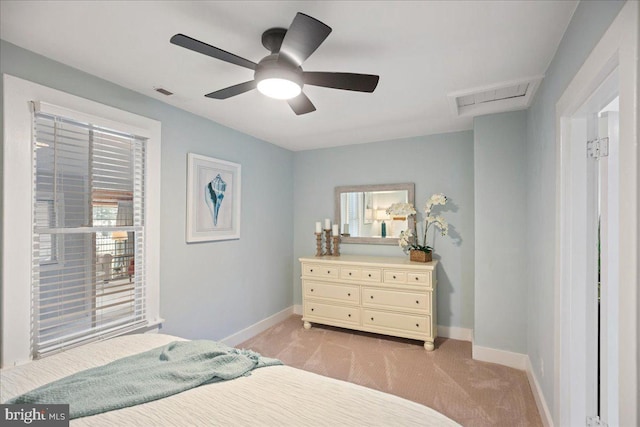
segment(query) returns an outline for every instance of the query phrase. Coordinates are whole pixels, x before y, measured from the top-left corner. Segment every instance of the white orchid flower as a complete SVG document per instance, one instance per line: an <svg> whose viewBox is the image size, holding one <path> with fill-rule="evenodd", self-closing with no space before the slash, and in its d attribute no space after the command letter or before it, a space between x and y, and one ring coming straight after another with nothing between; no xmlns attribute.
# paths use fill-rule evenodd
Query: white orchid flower
<svg viewBox="0 0 640 427"><path fill-rule="evenodd" d="M424 212L424 226L421 231L422 237L422 243L418 237L417 230L408 229L401 232L398 239L398 244L405 252L409 249L414 250L421 250L427 252L433 249L427 245L427 232L431 224L435 224L435 227L438 228L442 236L448 235L448 222L443 216L430 214L434 206L443 205L447 204L448 198L442 193L435 193L426 201ZM385 210L388 215L406 217L417 214L417 213L412 203L395 203ZM417 227L417 218L412 226Z"/></svg>
<svg viewBox="0 0 640 427"><path fill-rule="evenodd" d="M411 203L393 203L386 211L387 215L393 215L406 217L412 215L416 215L416 211Z"/></svg>

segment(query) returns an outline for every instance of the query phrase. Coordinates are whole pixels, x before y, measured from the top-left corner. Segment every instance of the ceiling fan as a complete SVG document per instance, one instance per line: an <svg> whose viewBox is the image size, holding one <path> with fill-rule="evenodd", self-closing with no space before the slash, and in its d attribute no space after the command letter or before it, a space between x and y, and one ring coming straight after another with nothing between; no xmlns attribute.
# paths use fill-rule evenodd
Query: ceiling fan
<svg viewBox="0 0 640 427"><path fill-rule="evenodd" d="M289 29L277 28L267 29L262 36L262 45L272 53L256 63L182 34L176 34L170 39L171 43L230 63L254 70L254 79L249 81L206 94L206 97L217 99L226 99L256 88L267 96L278 99L285 99L297 116L317 110L302 90L305 84L337 89L365 92L374 92L380 76L365 74L330 72L308 72L302 70L301 65L323 42L332 31L330 27L316 19L302 13L297 13Z"/></svg>

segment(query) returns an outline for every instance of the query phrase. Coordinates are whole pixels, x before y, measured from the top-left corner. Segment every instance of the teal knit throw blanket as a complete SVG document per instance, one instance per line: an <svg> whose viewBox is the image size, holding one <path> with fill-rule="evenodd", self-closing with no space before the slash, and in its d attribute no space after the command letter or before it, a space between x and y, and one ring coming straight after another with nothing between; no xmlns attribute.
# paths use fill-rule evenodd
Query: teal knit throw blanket
<svg viewBox="0 0 640 427"><path fill-rule="evenodd" d="M251 370L262 367L282 364L279 360L264 357L249 350L239 350L217 342L204 340L178 341L138 354L120 359L105 365L85 370L45 385L5 402L15 404L70 404L70 419L78 418L136 405L170 396L201 385L231 379L250 374Z"/></svg>

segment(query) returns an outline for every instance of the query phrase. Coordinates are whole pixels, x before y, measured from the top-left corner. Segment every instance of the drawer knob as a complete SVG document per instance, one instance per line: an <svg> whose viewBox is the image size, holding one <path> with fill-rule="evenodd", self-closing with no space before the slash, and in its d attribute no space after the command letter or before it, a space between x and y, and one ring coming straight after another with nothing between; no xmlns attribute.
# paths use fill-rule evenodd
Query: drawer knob
<svg viewBox="0 0 640 427"><path fill-rule="evenodd" d="M370 274L368 274L368 277L372 277L372 275Z"/></svg>
<svg viewBox="0 0 640 427"><path fill-rule="evenodd" d="M420 279L417 277L415 277L415 280L417 281Z"/></svg>
<svg viewBox="0 0 640 427"><path fill-rule="evenodd" d="M374 299L374 296L372 295L371 294L370 299Z"/></svg>
<svg viewBox="0 0 640 427"><path fill-rule="evenodd" d="M416 300L416 304L419 304L419 300Z"/></svg>
<svg viewBox="0 0 640 427"><path fill-rule="evenodd" d="M348 317L351 317L351 314L348 314Z"/></svg>
<svg viewBox="0 0 640 427"><path fill-rule="evenodd" d="M375 318L371 317L371 321L375 320L373 319Z"/></svg>
<svg viewBox="0 0 640 427"><path fill-rule="evenodd" d="M310 268L310 272L313 272L315 270L311 269Z"/></svg>
<svg viewBox="0 0 640 427"><path fill-rule="evenodd" d="M393 279L396 279L396 276L394 274Z"/></svg>
<svg viewBox="0 0 640 427"><path fill-rule="evenodd" d="M312 292L314 292L314 289L312 288L309 290Z"/></svg>
<svg viewBox="0 0 640 427"><path fill-rule="evenodd" d="M351 294L350 293L347 294L350 298Z"/></svg>
<svg viewBox="0 0 640 427"><path fill-rule="evenodd" d="M328 269L327 274L330 274L330 270L329 271Z"/></svg>
<svg viewBox="0 0 640 427"><path fill-rule="evenodd" d="M416 327L419 327L419 325L420 324L416 323Z"/></svg>
<svg viewBox="0 0 640 427"><path fill-rule="evenodd" d="M314 308L311 308L311 311L314 311Z"/></svg>

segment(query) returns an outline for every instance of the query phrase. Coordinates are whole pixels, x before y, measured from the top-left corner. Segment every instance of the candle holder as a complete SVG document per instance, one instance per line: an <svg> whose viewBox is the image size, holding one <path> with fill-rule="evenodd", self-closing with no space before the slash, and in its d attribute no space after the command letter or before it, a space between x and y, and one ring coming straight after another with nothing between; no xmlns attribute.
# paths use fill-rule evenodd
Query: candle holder
<svg viewBox="0 0 640 427"><path fill-rule="evenodd" d="M322 233L316 233L318 232L314 233L316 237L316 256L319 257L323 256L322 249Z"/></svg>
<svg viewBox="0 0 640 427"><path fill-rule="evenodd" d="M325 234L325 239L326 249L325 253L327 256L331 256L332 255L331 244L331 229L326 229L324 230Z"/></svg>
<svg viewBox="0 0 640 427"><path fill-rule="evenodd" d="M336 256L340 256L339 246L340 236L333 236L333 255Z"/></svg>

